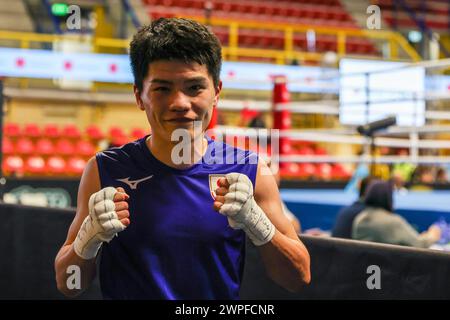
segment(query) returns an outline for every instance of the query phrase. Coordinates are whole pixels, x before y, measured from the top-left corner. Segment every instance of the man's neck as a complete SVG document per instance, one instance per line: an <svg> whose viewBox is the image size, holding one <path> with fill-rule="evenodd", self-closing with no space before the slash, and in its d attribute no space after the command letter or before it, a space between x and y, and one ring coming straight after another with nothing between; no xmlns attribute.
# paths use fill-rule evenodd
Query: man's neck
<svg viewBox="0 0 450 320"><path fill-rule="evenodd" d="M208 142L202 134L202 138L195 139L190 143L189 148L183 148L189 153L190 157L183 157L183 159L188 160L181 163L177 159L173 159L172 156L184 156L176 152L172 155L173 148L179 144L179 142L174 142L170 141L168 142L153 135L150 135L146 140L146 144L153 156L161 162L165 164L170 167L178 169L186 169L192 166L196 163L200 161L206 152L208 144Z"/></svg>

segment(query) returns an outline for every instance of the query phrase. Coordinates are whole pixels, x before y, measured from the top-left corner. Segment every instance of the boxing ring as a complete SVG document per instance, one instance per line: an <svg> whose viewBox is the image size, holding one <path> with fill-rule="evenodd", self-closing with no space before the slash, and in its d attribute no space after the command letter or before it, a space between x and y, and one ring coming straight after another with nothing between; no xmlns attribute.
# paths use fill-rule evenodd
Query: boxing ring
<svg viewBox="0 0 450 320"><path fill-rule="evenodd" d="M360 61L347 61L339 71L318 74L307 79L302 77L300 72L274 77L272 102L251 102L252 111L271 112L274 128L279 130L278 158L281 175L285 172L293 172L302 165L323 164L327 166L339 164L356 171L359 165L370 167L407 163L415 165L448 167L450 163L450 125L450 114L447 110L450 99L450 92L445 84L450 80L443 72L450 70L450 58L437 61L426 61L408 64L386 62ZM280 194L288 207L300 220L303 230L317 228L326 231L331 230L339 210L357 200L357 193L342 190L282 189ZM442 217L450 223L450 191L437 190L428 192L408 191L396 193L394 197L394 209L419 231L423 231ZM296 129L292 127L291 120L294 115L306 117L313 114L338 118L341 125L331 128ZM361 134L357 127L359 121L365 125L388 114L391 110L396 112L397 123L368 137ZM216 130L232 140L230 136L268 139L265 129L254 132L242 128L218 126ZM318 154L293 152L294 145L315 144L331 152ZM293 93L306 91L327 92L328 96L319 96L317 100L299 101ZM405 149L409 151L408 156L392 154L376 154L375 148L396 150ZM235 105L225 100L221 106L225 109L238 109ZM390 77L399 83L391 87ZM329 99L334 93L339 100ZM313 176L308 183L318 178ZM353 177L355 181L364 177ZM363 150L359 156L356 150Z"/></svg>
<svg viewBox="0 0 450 320"><path fill-rule="evenodd" d="M267 283L255 250L250 246L247 251L248 256L242 298L300 298L304 299L351 298L398 298L449 298L450 255L442 252L339 239L302 236L300 237L310 251L313 280L311 286L297 296L290 295ZM0 275L1 299L63 299L56 289L53 265L55 255L63 242L74 214L74 209L61 210L0 204L0 216L3 222L0 229L0 246L5 255L0 262ZM290 113L333 115L339 115L339 103L334 100L326 101L323 97L317 102L290 102L286 83L278 82L275 87L273 105L275 128L280 130L280 159L283 169L302 163L343 163L353 165L359 163L395 163L408 161L415 164L450 164L449 157L438 156L430 157L418 154L420 150L428 149L434 152L444 149L450 149L450 141L426 138L422 139L418 136L450 131L449 126L427 125L422 127L396 128L390 131L391 136L375 137L373 146L380 147L407 148L411 150L409 157L375 157L368 153L364 159L358 156L314 156L289 154L291 141L301 141L364 146L368 143L364 137L356 136L352 128L329 128L325 130L292 130L290 122ZM340 207L349 205L356 200L356 194L338 190L281 189L281 196L289 208L300 220L303 230L314 228L331 230ZM450 191L432 191L428 192L411 192L395 195L394 204L395 212L405 217L418 231L422 231L443 216L450 223ZM367 266L376 264L382 267L387 277L381 292L371 291L366 288ZM450 121L450 113L441 109L429 109L423 113L427 121ZM449 99L449 95L441 96L424 94L423 97L413 96L415 101L419 99L432 103L439 99ZM96 282L82 298L99 298L99 288ZM255 103L253 107L264 112L271 108L271 103L265 103L261 108ZM223 101L220 108L227 108L227 102ZM327 83L322 83L324 88L330 89ZM228 128L217 126L218 131ZM239 129L235 129L235 134L239 136ZM2 97L0 86L0 106ZM397 134L404 134L398 139ZM446 68L450 65L446 60Z"/></svg>

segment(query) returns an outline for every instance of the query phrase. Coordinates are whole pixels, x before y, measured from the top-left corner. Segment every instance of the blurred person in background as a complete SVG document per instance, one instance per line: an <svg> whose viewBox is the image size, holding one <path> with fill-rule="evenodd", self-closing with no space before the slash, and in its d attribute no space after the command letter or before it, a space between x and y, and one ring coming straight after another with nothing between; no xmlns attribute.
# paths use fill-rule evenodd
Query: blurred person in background
<svg viewBox="0 0 450 320"><path fill-rule="evenodd" d="M332 230L332 236L337 237L351 239L352 237L352 225L355 218L358 214L366 208L365 201L364 197L368 186L373 179L371 176L367 176L360 181L359 188L359 199L352 204L341 209L338 214L336 220L335 224Z"/></svg>
<svg viewBox="0 0 450 320"><path fill-rule="evenodd" d="M435 182L435 178L433 170L433 168L428 166L418 166L414 171L412 175L410 184L409 188L410 190L419 191L430 191L433 189L430 185L434 183Z"/></svg>
<svg viewBox="0 0 450 320"><path fill-rule="evenodd" d="M393 183L390 181L375 180L368 187L365 199L366 209L357 215L353 223L352 232L352 238L358 240L369 241L414 247L427 248L439 240L441 236L441 231L439 227L431 225L428 230L419 234L404 218L397 214L393 214Z"/></svg>
<svg viewBox="0 0 450 320"><path fill-rule="evenodd" d="M403 162L401 163L397 163L393 164L391 172L393 173L391 175L394 182L395 188L398 190L405 190L405 186L408 181L410 181L414 171L416 169L416 165L409 162ZM408 149L400 149L397 154L400 157L405 157L409 155Z"/></svg>
<svg viewBox="0 0 450 320"><path fill-rule="evenodd" d="M449 183L448 175L446 170L445 169L441 167L440 169L439 167L436 173L436 177L435 182L439 184L445 184Z"/></svg>

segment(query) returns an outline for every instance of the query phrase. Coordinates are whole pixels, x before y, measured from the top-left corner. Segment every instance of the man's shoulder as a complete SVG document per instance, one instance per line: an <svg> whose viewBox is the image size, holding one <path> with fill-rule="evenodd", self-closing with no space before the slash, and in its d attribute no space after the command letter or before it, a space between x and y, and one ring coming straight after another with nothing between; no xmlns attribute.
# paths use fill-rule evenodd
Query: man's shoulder
<svg viewBox="0 0 450 320"><path fill-rule="evenodd" d="M115 146L104 150L97 153L97 158L99 157L103 157L113 159L119 159L122 157L129 157L136 154L137 151L140 151L141 138L137 140L133 141L125 144L121 146Z"/></svg>
<svg viewBox="0 0 450 320"><path fill-rule="evenodd" d="M134 141L130 142L118 147L112 147L97 153L96 156L97 162L100 169L104 168L125 167L135 167L146 162L145 150L143 150L141 139Z"/></svg>
<svg viewBox="0 0 450 320"><path fill-rule="evenodd" d="M216 155L219 151L224 157L228 157L232 155L236 157L239 164L239 160L245 160L245 163L257 164L258 157L257 153L250 150L245 149L240 146L235 146L227 143L223 141L212 140L213 146L214 151L215 149Z"/></svg>

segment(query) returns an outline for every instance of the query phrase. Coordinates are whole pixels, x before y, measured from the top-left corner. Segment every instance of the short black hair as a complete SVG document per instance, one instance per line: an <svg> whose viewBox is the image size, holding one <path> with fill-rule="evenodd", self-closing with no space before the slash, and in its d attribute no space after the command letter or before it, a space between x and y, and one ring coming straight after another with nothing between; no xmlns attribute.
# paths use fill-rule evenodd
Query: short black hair
<svg viewBox="0 0 450 320"><path fill-rule="evenodd" d="M386 211L393 212L393 188L392 181L373 180L367 188L365 199L365 204L372 207L385 209Z"/></svg>
<svg viewBox="0 0 450 320"><path fill-rule="evenodd" d="M134 83L140 92L142 92L144 79L147 75L149 65L153 62L160 60L178 60L188 63L196 62L201 65L205 65L216 87L219 83L222 60L221 46L220 42L214 34L205 26L195 21L182 18L161 18L154 21L149 25L140 28L134 36L130 44L130 57L132 70L134 78Z"/></svg>

